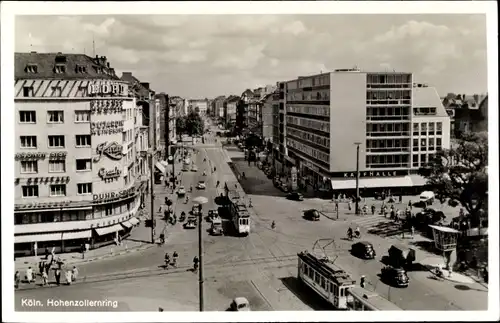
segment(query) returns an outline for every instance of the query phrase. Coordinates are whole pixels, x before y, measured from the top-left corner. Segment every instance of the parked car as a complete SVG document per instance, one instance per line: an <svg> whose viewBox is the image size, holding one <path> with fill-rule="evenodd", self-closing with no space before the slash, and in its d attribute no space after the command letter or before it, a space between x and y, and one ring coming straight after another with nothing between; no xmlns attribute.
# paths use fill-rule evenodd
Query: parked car
<svg viewBox="0 0 500 323"><path fill-rule="evenodd" d="M320 219L320 214L318 210L314 209L304 210L304 217L308 220L315 221L319 221Z"/></svg>
<svg viewBox="0 0 500 323"><path fill-rule="evenodd" d="M287 195L287 199L297 201L303 201L304 199L303 200L303 195L300 193L296 192L292 192Z"/></svg>
<svg viewBox="0 0 500 323"><path fill-rule="evenodd" d="M219 217L217 217L212 220L212 224L211 229L210 231L212 235L216 236L223 235L222 219Z"/></svg>
<svg viewBox="0 0 500 323"><path fill-rule="evenodd" d="M177 191L177 195L180 196L184 196L186 194L186 190L184 186L179 186Z"/></svg>
<svg viewBox="0 0 500 323"><path fill-rule="evenodd" d="M409 283L409 278L405 270L401 268L398 268L390 266L386 266L382 268L381 273L381 280L393 286L402 287L408 287Z"/></svg>
<svg viewBox="0 0 500 323"><path fill-rule="evenodd" d="M251 311L249 302L248 301L245 297L238 297L234 299L231 304L230 307L232 311Z"/></svg>
<svg viewBox="0 0 500 323"><path fill-rule="evenodd" d="M360 258L365 259L374 259L376 255L374 248L372 243L366 241L362 241L356 243L351 246L351 254Z"/></svg>
<svg viewBox="0 0 500 323"><path fill-rule="evenodd" d="M206 189L206 185L204 181L199 181L197 185L197 188L200 189Z"/></svg>
<svg viewBox="0 0 500 323"><path fill-rule="evenodd" d="M193 221L189 219L188 220L184 225L183 224L184 229L195 229L196 227L196 223Z"/></svg>
<svg viewBox="0 0 500 323"><path fill-rule="evenodd" d="M198 171L198 167L195 165L193 165L191 169L192 172L197 172Z"/></svg>
<svg viewBox="0 0 500 323"><path fill-rule="evenodd" d="M218 210L209 210L208 213L208 218L207 216L208 221L210 221L211 222L214 218L219 217Z"/></svg>
<svg viewBox="0 0 500 323"><path fill-rule="evenodd" d="M419 200L427 205L432 205L434 201L435 197L435 196L434 192L430 191L425 191L420 194Z"/></svg>

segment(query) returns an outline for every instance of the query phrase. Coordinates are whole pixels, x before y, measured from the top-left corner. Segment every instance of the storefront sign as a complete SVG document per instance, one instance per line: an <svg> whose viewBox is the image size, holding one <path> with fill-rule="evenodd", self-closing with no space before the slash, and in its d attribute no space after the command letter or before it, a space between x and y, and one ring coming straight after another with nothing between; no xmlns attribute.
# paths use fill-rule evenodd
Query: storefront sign
<svg viewBox="0 0 500 323"><path fill-rule="evenodd" d="M408 175L408 171L360 171L359 173L359 177L361 178L372 177L392 177L403 176ZM331 177L355 178L356 178L356 172L344 172L342 173L333 173Z"/></svg>
<svg viewBox="0 0 500 323"><path fill-rule="evenodd" d="M114 82L108 81L110 82L102 81L95 81L88 84L88 95L101 95L110 94L114 96L126 96L126 85L122 83Z"/></svg>
<svg viewBox="0 0 500 323"><path fill-rule="evenodd" d="M91 122L90 127L91 131L91 135L103 135L119 133L123 132L123 129L124 121L120 120L115 120L117 121L107 121Z"/></svg>
<svg viewBox="0 0 500 323"><path fill-rule="evenodd" d="M57 182L55 183L62 182L69 182L70 178L69 176L53 176L51 177L30 177L26 178L27 182L29 183L33 181L33 182L38 183L36 182L43 183L52 183Z"/></svg>
<svg viewBox="0 0 500 323"><path fill-rule="evenodd" d="M96 154L99 156L94 157L93 161L95 162L99 162L102 156L103 155L105 155L109 158L113 160L121 160L123 156L123 147L116 142L112 142L108 144L108 142L104 142L100 144L99 144L96 149Z"/></svg>
<svg viewBox="0 0 500 323"><path fill-rule="evenodd" d="M47 153L43 152L34 152L30 153L19 153L15 154L15 159L18 160L31 160L44 159L47 157ZM64 158L67 156L67 152L52 152L48 154L49 159L50 158Z"/></svg>
<svg viewBox="0 0 500 323"><path fill-rule="evenodd" d="M310 162L309 161L305 161L305 166L316 172L320 172L320 171L319 167L318 167L314 165Z"/></svg>
<svg viewBox="0 0 500 323"><path fill-rule="evenodd" d="M98 172L98 176L104 181L111 181L119 178L122 172L118 167L113 168L115 169L109 170L104 169L106 168L101 168Z"/></svg>
<svg viewBox="0 0 500 323"><path fill-rule="evenodd" d="M120 198L124 198L132 195L136 192L136 188L134 187L129 188L129 189L116 192L112 192L96 194L93 195L93 201L96 202L101 202L106 200L110 200Z"/></svg>
<svg viewBox="0 0 500 323"><path fill-rule="evenodd" d="M103 99L99 99L101 100L94 100L90 101L90 109L92 114L105 114L122 113L124 109L123 108L123 100L117 99L109 100Z"/></svg>
<svg viewBox="0 0 500 323"><path fill-rule="evenodd" d="M65 207L69 205L71 201L63 201L59 202L55 202L41 203L36 202L27 204L16 204L15 206L15 210L24 209L46 208L56 208Z"/></svg>

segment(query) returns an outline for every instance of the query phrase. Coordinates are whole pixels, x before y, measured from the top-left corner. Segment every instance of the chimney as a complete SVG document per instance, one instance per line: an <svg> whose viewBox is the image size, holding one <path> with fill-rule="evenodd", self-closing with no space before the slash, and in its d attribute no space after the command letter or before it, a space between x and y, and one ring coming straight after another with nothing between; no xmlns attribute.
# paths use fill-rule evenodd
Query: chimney
<svg viewBox="0 0 500 323"><path fill-rule="evenodd" d="M144 87L149 90L150 89L149 85L150 87L150 83L148 82L141 82L140 84Z"/></svg>
<svg viewBox="0 0 500 323"><path fill-rule="evenodd" d="M106 64L108 69L109 67L110 69L110 63L108 62Z"/></svg>
<svg viewBox="0 0 500 323"><path fill-rule="evenodd" d="M97 54L95 58L97 60L99 60L99 56Z"/></svg>

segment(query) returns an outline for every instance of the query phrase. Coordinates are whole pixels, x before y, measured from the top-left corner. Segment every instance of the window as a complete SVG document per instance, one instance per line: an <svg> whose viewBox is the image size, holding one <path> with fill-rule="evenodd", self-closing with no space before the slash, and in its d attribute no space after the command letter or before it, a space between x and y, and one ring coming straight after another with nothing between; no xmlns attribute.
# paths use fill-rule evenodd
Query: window
<svg viewBox="0 0 500 323"><path fill-rule="evenodd" d="M38 185L31 185L27 186L22 186L22 193L24 198L37 197L39 196L38 189Z"/></svg>
<svg viewBox="0 0 500 323"><path fill-rule="evenodd" d="M65 160L50 160L49 163L49 173L58 173L65 172Z"/></svg>
<svg viewBox="0 0 500 323"><path fill-rule="evenodd" d="M427 133L427 123L422 123L421 126L421 135L426 135Z"/></svg>
<svg viewBox="0 0 500 323"><path fill-rule="evenodd" d="M23 97L34 97L34 88L31 86L27 86L23 87Z"/></svg>
<svg viewBox="0 0 500 323"><path fill-rule="evenodd" d="M21 143L21 148L37 148L37 143L36 136L22 136L20 137Z"/></svg>
<svg viewBox="0 0 500 323"><path fill-rule="evenodd" d="M48 111L48 123L63 123L64 121L64 111Z"/></svg>
<svg viewBox="0 0 500 323"><path fill-rule="evenodd" d="M414 154L412 156L413 167L418 167L419 162L418 161L418 156L420 155Z"/></svg>
<svg viewBox="0 0 500 323"><path fill-rule="evenodd" d="M413 126L413 135L418 135L419 129L419 125L418 123L414 123Z"/></svg>
<svg viewBox="0 0 500 323"><path fill-rule="evenodd" d="M61 74L66 72L66 66L62 64L57 64L54 69L54 72L57 74Z"/></svg>
<svg viewBox="0 0 500 323"><path fill-rule="evenodd" d="M434 138L430 138L428 139L429 141L428 143L429 147L429 151L435 150L434 149Z"/></svg>
<svg viewBox="0 0 500 323"><path fill-rule="evenodd" d="M20 117L20 122L23 123L36 123L36 111L19 111Z"/></svg>
<svg viewBox="0 0 500 323"><path fill-rule="evenodd" d="M436 125L437 135L441 135L442 133L442 122L437 122Z"/></svg>
<svg viewBox="0 0 500 323"><path fill-rule="evenodd" d="M59 86L56 86L52 87L52 96L55 96L60 97L62 93L62 88Z"/></svg>
<svg viewBox="0 0 500 323"><path fill-rule="evenodd" d="M105 211L105 215L108 216L113 215L113 209L112 205L107 205Z"/></svg>
<svg viewBox="0 0 500 323"><path fill-rule="evenodd" d="M91 169L91 159L77 159L76 162L76 170L79 171L90 171Z"/></svg>
<svg viewBox="0 0 500 323"><path fill-rule="evenodd" d="M66 185L64 184L57 184L53 185L50 185L50 196L66 196Z"/></svg>
<svg viewBox="0 0 500 323"><path fill-rule="evenodd" d="M25 71L30 74L36 74L38 71L38 66L35 64L28 64L26 67Z"/></svg>
<svg viewBox="0 0 500 323"><path fill-rule="evenodd" d="M76 146L79 147L90 147L91 145L91 136L89 135L76 135Z"/></svg>
<svg viewBox="0 0 500 323"><path fill-rule="evenodd" d="M418 139L413 139L413 151L418 151L418 147L419 145L418 143Z"/></svg>
<svg viewBox="0 0 500 323"><path fill-rule="evenodd" d="M78 194L82 195L87 194L92 194L92 183L79 183L78 185L77 183Z"/></svg>
<svg viewBox="0 0 500 323"><path fill-rule="evenodd" d="M76 110L75 113L75 122L78 123L85 123L90 121L90 111L86 110Z"/></svg>
<svg viewBox="0 0 500 323"><path fill-rule="evenodd" d="M82 65L77 65L76 70L77 73L87 73L87 67Z"/></svg>
<svg viewBox="0 0 500 323"><path fill-rule="evenodd" d="M25 174L30 173L37 173L38 171L38 162L36 161L21 161L21 173Z"/></svg>
<svg viewBox="0 0 500 323"><path fill-rule="evenodd" d="M65 146L65 140L64 135L50 135L49 137L48 135L49 143L49 148L64 148Z"/></svg>
<svg viewBox="0 0 500 323"><path fill-rule="evenodd" d="M442 148L442 139L440 138L436 138L436 150L441 150Z"/></svg>

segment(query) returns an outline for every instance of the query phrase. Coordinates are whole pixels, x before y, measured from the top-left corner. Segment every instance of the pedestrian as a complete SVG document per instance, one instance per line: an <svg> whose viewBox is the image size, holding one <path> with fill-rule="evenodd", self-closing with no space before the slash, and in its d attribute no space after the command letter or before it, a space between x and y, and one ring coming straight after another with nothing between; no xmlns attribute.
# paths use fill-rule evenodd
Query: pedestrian
<svg viewBox="0 0 500 323"><path fill-rule="evenodd" d="M55 275L56 283L59 287L60 283L61 273L61 269L57 268L55 270Z"/></svg>
<svg viewBox="0 0 500 323"><path fill-rule="evenodd" d="M410 209L411 211L412 205L412 201L410 200L409 199L408 206Z"/></svg>
<svg viewBox="0 0 500 323"><path fill-rule="evenodd" d="M45 259L48 260L49 255L49 251L48 247L45 247Z"/></svg>
<svg viewBox="0 0 500 323"><path fill-rule="evenodd" d="M375 205L372 204L371 208L372 214L373 216L375 213L376 209Z"/></svg>
<svg viewBox="0 0 500 323"><path fill-rule="evenodd" d="M339 205L338 206L338 201L336 201L335 204L335 211L338 211Z"/></svg>
<svg viewBox="0 0 500 323"><path fill-rule="evenodd" d="M352 210L351 201L349 201L348 204L348 210L351 211Z"/></svg>
<svg viewBox="0 0 500 323"><path fill-rule="evenodd" d="M399 198L399 203L402 203L402 196L400 193Z"/></svg>
<svg viewBox="0 0 500 323"><path fill-rule="evenodd" d="M43 270L42 277L42 285L45 286L48 284L48 274L44 271Z"/></svg>
<svg viewBox="0 0 500 323"><path fill-rule="evenodd" d="M414 237L414 233L415 229L413 225L411 227L411 233L412 239Z"/></svg>
<svg viewBox="0 0 500 323"><path fill-rule="evenodd" d="M39 261L38 265L40 276L43 274L44 270L44 261Z"/></svg>
<svg viewBox="0 0 500 323"><path fill-rule="evenodd" d="M65 276L67 284L70 285L71 285L72 281L72 271L70 270L66 270L65 272Z"/></svg>
<svg viewBox="0 0 500 323"><path fill-rule="evenodd" d="M453 272L452 267L453 266L449 266L449 269L448 278L451 278L452 274L452 270Z"/></svg>
<svg viewBox="0 0 500 323"><path fill-rule="evenodd" d="M252 207L252 202L250 198L249 199L249 207Z"/></svg>
<svg viewBox="0 0 500 323"><path fill-rule="evenodd" d="M26 279L29 285L33 280L33 271L31 267L29 267L26 271Z"/></svg>
<svg viewBox="0 0 500 323"><path fill-rule="evenodd" d="M18 289L20 284L20 275L19 271L16 271L14 280L15 284L15 288Z"/></svg>
<svg viewBox="0 0 500 323"><path fill-rule="evenodd" d="M364 275L363 274L360 278L360 287L363 288L365 287L366 279Z"/></svg>

